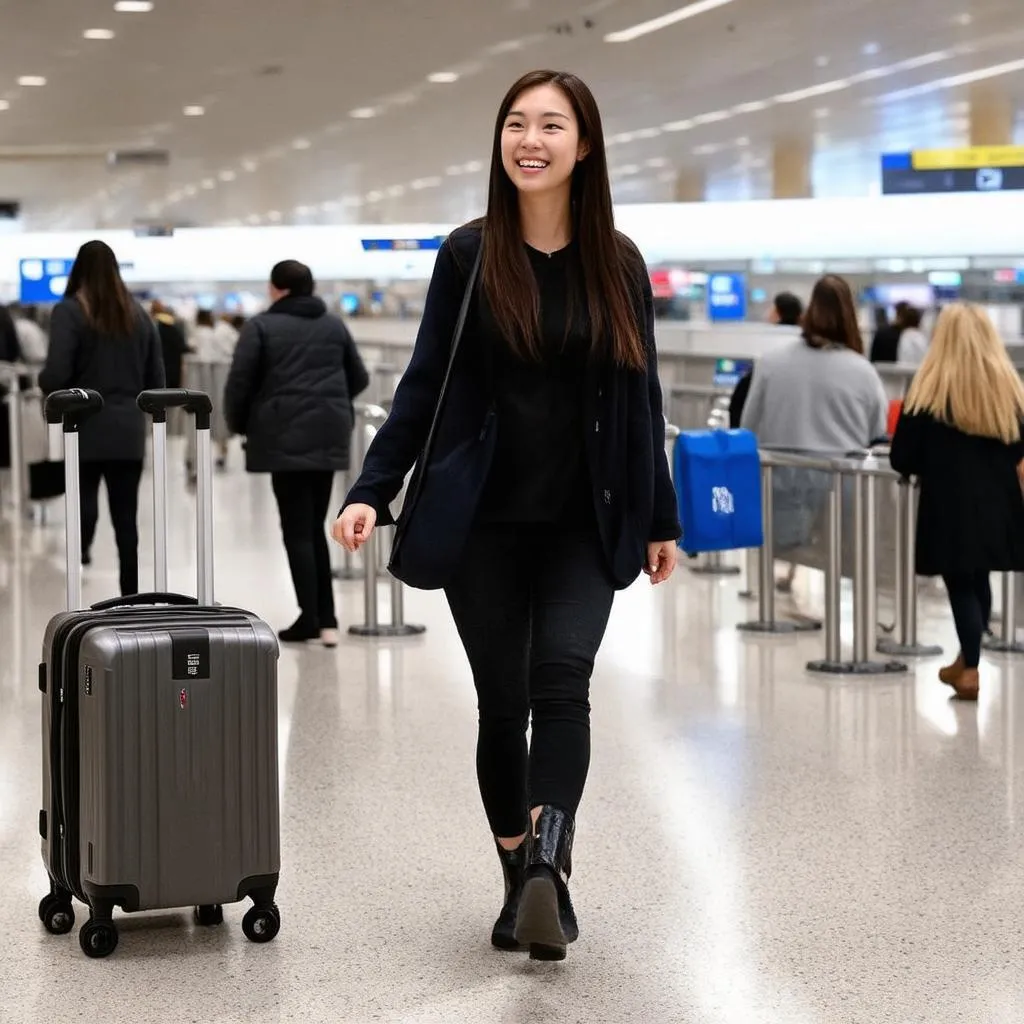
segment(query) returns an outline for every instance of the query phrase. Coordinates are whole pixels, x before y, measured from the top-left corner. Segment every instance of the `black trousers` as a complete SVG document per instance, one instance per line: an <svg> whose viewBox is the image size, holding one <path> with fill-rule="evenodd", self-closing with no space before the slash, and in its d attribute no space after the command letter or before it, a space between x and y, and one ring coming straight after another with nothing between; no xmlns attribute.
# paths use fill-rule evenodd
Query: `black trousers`
<svg viewBox="0 0 1024 1024"><path fill-rule="evenodd" d="M110 515L118 551L120 570L120 587L122 596L138 593L138 533L137 518L139 489L143 466L142 460L105 460L101 461L85 461L80 464L81 508L81 531L83 555L88 555L94 539L98 518L100 481L105 481Z"/></svg>
<svg viewBox="0 0 1024 1024"><path fill-rule="evenodd" d="M462 565L445 592L471 667L478 696L479 726L476 764L480 789L488 823L496 836L510 838L526 832L529 807L553 804L575 815L583 793L590 762L590 679L615 595L596 530L575 530L546 525L479 525L470 538ZM532 712L532 733L529 748L526 735Z"/></svg>
<svg viewBox="0 0 1024 1024"><path fill-rule="evenodd" d="M282 533L297 600L301 611L300 623L315 629L337 628L328 544L326 538L325 527L334 481L334 471L290 471L272 473L272 485L278 507Z"/></svg>
<svg viewBox="0 0 1024 1024"><path fill-rule="evenodd" d="M965 668L977 668L979 663L983 633L989 629L992 600L989 571L985 571L942 576L947 590Z"/></svg>

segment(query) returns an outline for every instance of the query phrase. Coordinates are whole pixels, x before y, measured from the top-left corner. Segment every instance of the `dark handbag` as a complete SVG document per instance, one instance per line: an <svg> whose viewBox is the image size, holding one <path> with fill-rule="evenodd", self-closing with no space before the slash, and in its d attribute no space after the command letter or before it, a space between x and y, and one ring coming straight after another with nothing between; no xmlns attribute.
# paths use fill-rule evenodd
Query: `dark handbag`
<svg viewBox="0 0 1024 1024"><path fill-rule="evenodd" d="M388 567L389 572L400 581L415 589L434 590L444 587L459 563L491 465L496 437L493 405L489 410L480 431L459 444L438 463L431 462L434 444L482 258L482 244L470 273L452 340L448 364L427 438L409 486L409 491L396 523L396 532Z"/></svg>
<svg viewBox="0 0 1024 1024"><path fill-rule="evenodd" d="M31 501L42 501L62 496L65 492L65 465L63 461L48 460L28 465L29 484L29 497Z"/></svg>

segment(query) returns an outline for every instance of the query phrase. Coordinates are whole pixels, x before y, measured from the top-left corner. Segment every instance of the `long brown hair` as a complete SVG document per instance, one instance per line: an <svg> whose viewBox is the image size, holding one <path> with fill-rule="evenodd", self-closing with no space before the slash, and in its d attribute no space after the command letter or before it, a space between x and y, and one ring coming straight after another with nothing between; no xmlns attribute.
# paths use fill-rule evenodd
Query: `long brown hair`
<svg viewBox="0 0 1024 1024"><path fill-rule="evenodd" d="M646 365L645 341L635 308L639 293L631 299L630 276L635 280L646 271L637 253L615 229L603 130L598 106L589 88L574 74L541 70L526 74L513 85L501 103L495 125L483 246L482 285L493 313L512 349L525 358L539 359L539 292L522 239L518 191L503 167L501 143L505 120L516 99L525 91L548 84L561 88L571 103L579 126L580 141L588 144L587 156L575 166L571 183L571 212L574 238L578 249L592 336L619 365L640 370Z"/></svg>
<svg viewBox="0 0 1024 1024"><path fill-rule="evenodd" d="M84 244L79 251L69 277L65 293L66 298L77 297L91 326L100 333L115 338L124 338L132 335L136 324L137 308L121 277L119 266L113 250L104 242L95 240Z"/></svg>
<svg viewBox="0 0 1024 1024"><path fill-rule="evenodd" d="M815 284L810 301L802 321L804 338L811 347L821 348L830 343L842 345L863 355L863 341L857 319L852 291L847 281L838 275L830 274L824 276Z"/></svg>

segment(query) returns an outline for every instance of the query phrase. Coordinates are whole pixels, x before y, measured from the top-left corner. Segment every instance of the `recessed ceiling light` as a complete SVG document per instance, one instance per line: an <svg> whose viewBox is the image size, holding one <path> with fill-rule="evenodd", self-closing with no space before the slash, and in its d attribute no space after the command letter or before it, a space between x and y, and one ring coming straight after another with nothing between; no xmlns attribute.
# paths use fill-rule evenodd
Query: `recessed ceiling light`
<svg viewBox="0 0 1024 1024"><path fill-rule="evenodd" d="M116 37L114 30L99 28L88 29L83 32L83 37L88 40L110 40Z"/></svg>
<svg viewBox="0 0 1024 1024"><path fill-rule="evenodd" d="M735 140L735 144L739 147L746 147L750 145L750 141L749 137L745 136L741 136Z"/></svg>
<svg viewBox="0 0 1024 1024"><path fill-rule="evenodd" d="M338 210L341 206L341 202L336 200L328 200L321 203L321 209L325 212L332 212Z"/></svg>
<svg viewBox="0 0 1024 1024"><path fill-rule="evenodd" d="M697 115L692 120L695 125L711 124L729 119L732 115L730 111L720 110Z"/></svg>
<svg viewBox="0 0 1024 1024"><path fill-rule="evenodd" d="M972 24L973 20L973 16L967 11L956 16L955 23L963 27L966 27Z"/></svg>
<svg viewBox="0 0 1024 1024"><path fill-rule="evenodd" d="M248 223L252 225L258 225L262 219L260 215L256 214L252 214L247 217Z"/></svg>
<svg viewBox="0 0 1024 1024"><path fill-rule="evenodd" d="M667 123L661 126L664 132L677 132L689 130L694 127L694 121L690 119Z"/></svg>
<svg viewBox="0 0 1024 1024"><path fill-rule="evenodd" d="M25 87L44 87L47 83L47 79L42 76L22 76L18 78L18 85Z"/></svg>
<svg viewBox="0 0 1024 1024"><path fill-rule="evenodd" d="M636 25L628 29L608 34L604 37L605 42L614 43L629 42L646 35L723 6L733 1L731 0L698 0L696 2L659 17Z"/></svg>
<svg viewBox="0 0 1024 1024"><path fill-rule="evenodd" d="M732 113L737 114L744 114L760 112L766 109L770 106L770 102L765 100L760 100L756 101L751 101L739 104L731 108Z"/></svg>
<svg viewBox="0 0 1024 1024"><path fill-rule="evenodd" d="M446 168L445 173L450 176L461 176L464 172L464 168L460 165L451 165Z"/></svg>
<svg viewBox="0 0 1024 1024"><path fill-rule="evenodd" d="M459 77L458 73L452 72L438 72L429 75L428 79L431 83L440 84L450 84L458 81Z"/></svg>
<svg viewBox="0 0 1024 1024"><path fill-rule="evenodd" d="M219 178L222 182L229 183L235 181L237 176L235 171L227 169L219 172Z"/></svg>
<svg viewBox="0 0 1024 1024"><path fill-rule="evenodd" d="M357 119L369 119L376 116L375 108L367 107L357 108L350 112L350 117Z"/></svg>
<svg viewBox="0 0 1024 1024"><path fill-rule="evenodd" d="M114 10L119 13L148 13L152 11L154 7L152 0L118 0L114 5Z"/></svg>
<svg viewBox="0 0 1024 1024"><path fill-rule="evenodd" d="M388 197L397 198L403 197L406 191L405 186L401 185L396 185L388 188L386 193Z"/></svg>
<svg viewBox="0 0 1024 1024"><path fill-rule="evenodd" d="M185 106L183 110L184 115L190 117L200 117L205 115L205 107L198 105Z"/></svg>
<svg viewBox="0 0 1024 1024"><path fill-rule="evenodd" d="M370 203L375 203L384 198L384 194L378 190L374 190L366 193L366 201Z"/></svg>
<svg viewBox="0 0 1024 1024"><path fill-rule="evenodd" d="M830 113L829 108L825 107L815 109L814 114L815 118L819 119L823 119L828 117Z"/></svg>
<svg viewBox="0 0 1024 1024"><path fill-rule="evenodd" d="M215 179L211 178L207 178L202 181L201 185L204 190L211 190L216 187L216 183Z"/></svg>
<svg viewBox="0 0 1024 1024"><path fill-rule="evenodd" d="M314 209L312 206L303 204L296 207L295 210L296 215L301 216L307 216L313 213Z"/></svg>
<svg viewBox="0 0 1024 1024"><path fill-rule="evenodd" d="M241 165L244 171L248 173L252 173L256 171L259 165L257 160L249 158L243 160Z"/></svg>
<svg viewBox="0 0 1024 1024"><path fill-rule="evenodd" d="M668 159L661 157L650 158L646 163L646 167L654 169L659 169L668 166Z"/></svg>
<svg viewBox="0 0 1024 1024"><path fill-rule="evenodd" d="M183 190L186 197L193 197L197 194L198 190L196 186L190 184Z"/></svg>
<svg viewBox="0 0 1024 1024"><path fill-rule="evenodd" d="M295 150L306 150L310 149L312 145L311 141L305 138L298 138L293 141L292 146Z"/></svg>
<svg viewBox="0 0 1024 1024"><path fill-rule="evenodd" d="M828 67L831 58L825 55L821 55L815 58L815 65L820 68Z"/></svg>
<svg viewBox="0 0 1024 1024"><path fill-rule="evenodd" d="M865 44L862 51L865 56L876 56L880 51L880 45L875 42L870 42Z"/></svg>
<svg viewBox="0 0 1024 1024"><path fill-rule="evenodd" d="M283 219L283 215L280 211L272 210L267 213L267 217L270 221L275 222L279 222Z"/></svg>
<svg viewBox="0 0 1024 1024"><path fill-rule="evenodd" d="M5 100L0 100L0 111L4 111L9 110L10 106L9 101Z"/></svg>
<svg viewBox="0 0 1024 1024"><path fill-rule="evenodd" d="M443 183L441 177L432 176L414 180L411 184L412 189L416 191L421 191L427 189L438 187Z"/></svg>
<svg viewBox="0 0 1024 1024"><path fill-rule="evenodd" d="M662 128L652 127L650 128L640 129L635 132L635 139L647 140L659 137L662 133Z"/></svg>

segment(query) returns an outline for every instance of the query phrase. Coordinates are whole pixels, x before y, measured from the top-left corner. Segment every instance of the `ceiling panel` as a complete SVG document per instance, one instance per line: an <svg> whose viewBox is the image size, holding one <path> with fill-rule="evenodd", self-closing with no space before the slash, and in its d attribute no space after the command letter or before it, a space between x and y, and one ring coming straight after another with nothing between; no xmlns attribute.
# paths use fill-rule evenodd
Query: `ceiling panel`
<svg viewBox="0 0 1024 1024"><path fill-rule="evenodd" d="M290 5L253 0L157 0L150 15L115 15L112 0L0 0L0 97L11 104L0 116L0 198L21 200L29 228L123 226L148 215L182 223L459 220L482 207L494 112L503 92L521 72L540 65L574 70L591 84L602 106L617 196L622 202L671 199L676 169L703 169L713 195L765 195L772 145L788 137L810 140L815 152L815 185L825 194L865 193L875 186L878 153L895 145L952 145L967 140L969 87L917 89L939 80L1024 58L1019 0L777 0L738 0L630 43L606 44L603 35L667 13L679 0L433 0L292 0ZM109 169L104 156L111 148L167 148L170 166L143 170ZM1024 64L987 82L1017 103L1024 88ZM85 41L82 32L95 26L116 31L111 41ZM455 84L431 84L426 76L441 70L460 74ZM20 75L44 75L44 89L18 86ZM203 117L183 116L187 105L204 106ZM349 116L360 107L375 111L369 120Z"/></svg>

